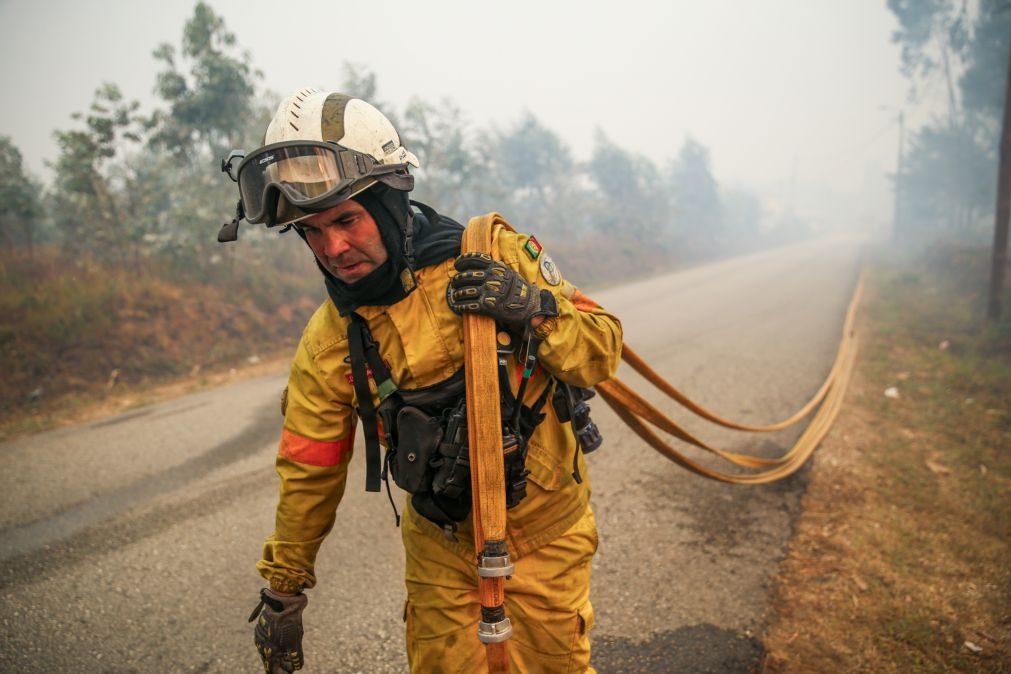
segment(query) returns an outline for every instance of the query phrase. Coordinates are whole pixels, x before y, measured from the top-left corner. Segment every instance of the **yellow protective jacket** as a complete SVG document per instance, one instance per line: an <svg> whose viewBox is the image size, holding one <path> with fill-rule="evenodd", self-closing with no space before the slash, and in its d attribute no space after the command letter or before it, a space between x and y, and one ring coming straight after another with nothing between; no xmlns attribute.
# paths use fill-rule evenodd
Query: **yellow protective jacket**
<svg viewBox="0 0 1011 674"><path fill-rule="evenodd" d="M315 585L314 564L320 544L331 529L345 488L349 462L352 457L357 403L348 355L347 330L349 319L340 316L332 302L327 299L308 322L294 358L285 397L285 419L276 464L281 486L274 533L266 542L258 570L275 590L293 592ZM524 398L529 405L549 382L542 368L560 380L578 386L591 386L612 376L619 362L622 337L620 322L563 279L548 256L532 238L497 226L493 235L493 256L556 297L559 315L555 326L539 348L539 366L529 383ZM446 293L449 280L455 273L452 259L416 271L418 288L394 305L362 307L355 312L364 317L398 388L409 390L444 382L464 366L463 320L448 308ZM583 482L578 484L571 475L576 444L570 426L559 422L550 404L545 407L546 417L530 439L526 466L529 471L526 499L508 512L508 544L514 560L549 542L567 530L585 513L591 488L582 455L578 459ZM472 519L462 522L455 542L447 539L440 528L407 507L403 528L405 544L412 535L426 535L439 541L442 546L465 557L474 555ZM519 372L519 365L510 362L510 372ZM375 382L370 381L376 406Z"/></svg>

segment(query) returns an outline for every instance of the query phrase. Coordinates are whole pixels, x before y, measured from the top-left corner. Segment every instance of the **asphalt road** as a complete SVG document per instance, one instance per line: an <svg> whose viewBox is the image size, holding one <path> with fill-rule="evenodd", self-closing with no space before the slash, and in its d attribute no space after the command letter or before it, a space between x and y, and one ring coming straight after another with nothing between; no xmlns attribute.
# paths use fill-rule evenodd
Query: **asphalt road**
<svg viewBox="0 0 1011 674"><path fill-rule="evenodd" d="M255 672L259 667L246 620L262 583L253 569L262 540L271 530L277 487L272 465L281 420L278 401L283 375L243 382L173 400L87 425L0 444L0 649L3 672ZM697 478L652 452L597 399L593 412L606 444L589 458L601 543L594 570L594 661L600 672L751 672L763 655L759 640L777 565L784 553L803 488L804 474L762 487L729 486ZM829 369L859 262L858 242L837 240L808 243L731 260L593 294L623 319L626 340L675 385L722 415L750 422L770 422L788 415L816 390ZM305 613L307 672L406 672L403 650L403 554L385 494L365 494L362 462L356 460L335 529L322 548L317 570L321 580ZM774 452L789 445L797 432L758 437L719 431L689 419L657 395L648 396L711 441L743 451ZM642 382L625 369L619 375L644 391Z"/></svg>

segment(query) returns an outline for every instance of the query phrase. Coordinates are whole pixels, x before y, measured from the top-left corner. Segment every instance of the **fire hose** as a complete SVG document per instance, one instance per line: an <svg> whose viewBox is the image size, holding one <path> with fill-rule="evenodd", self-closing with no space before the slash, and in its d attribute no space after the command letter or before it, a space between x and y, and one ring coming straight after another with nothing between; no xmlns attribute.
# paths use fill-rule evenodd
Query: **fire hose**
<svg viewBox="0 0 1011 674"><path fill-rule="evenodd" d="M802 408L785 420L766 425L743 424L723 418L698 404L667 382L627 345L622 344L622 360L671 399L699 417L723 427L739 431L761 433L779 431L797 424L814 413L809 424L792 447L779 457L766 458L721 450L694 436L619 379L612 378L595 386L602 398L632 430L663 456L696 474L719 481L740 484L763 484L787 477L800 469L828 432L840 410L855 361L858 341L853 326L863 283L858 280L845 317L841 341L832 367L823 385ZM513 630L504 610L504 581L514 570L506 546L506 507L495 323L492 318L476 314L464 315L466 394L469 442L472 470L474 538L478 564L478 588L482 612L477 636L486 646L490 674L509 672L507 641ZM496 256L493 247L493 227L510 227L497 213L471 219L463 235L462 252L486 252ZM756 472L730 473L717 470L690 459L657 434L650 425L737 466Z"/></svg>
<svg viewBox="0 0 1011 674"><path fill-rule="evenodd" d="M764 458L720 450L695 437L616 377L596 385L596 390L626 424L652 447L670 460L695 473L708 478L736 484L762 484L784 478L795 472L805 463L828 432L839 412L852 373L858 342L854 328L855 316L863 286L862 277L857 283L846 313L840 342L832 368L821 387L802 408L785 420L762 426L737 423L723 418L697 404L663 379L626 345L622 346L622 360L669 397L693 413L720 426L740 431L763 433L781 430L796 425L817 409L807 427L792 447L777 458ZM737 466L757 470L751 473L728 473L710 468L692 460L674 448L650 428L647 423L687 443L709 452Z"/></svg>
<svg viewBox="0 0 1011 674"><path fill-rule="evenodd" d="M478 590L481 606L481 618L478 629L478 637L487 647L489 674L501 674L509 671L507 640L511 634L511 625L504 609L504 581L513 569L506 545L506 504L502 428L497 361L496 325L491 317L468 313L463 318L465 353L466 397L473 505L474 538L478 564ZM462 252L492 252L492 225L505 222L494 214L471 219L464 232L461 246Z"/></svg>

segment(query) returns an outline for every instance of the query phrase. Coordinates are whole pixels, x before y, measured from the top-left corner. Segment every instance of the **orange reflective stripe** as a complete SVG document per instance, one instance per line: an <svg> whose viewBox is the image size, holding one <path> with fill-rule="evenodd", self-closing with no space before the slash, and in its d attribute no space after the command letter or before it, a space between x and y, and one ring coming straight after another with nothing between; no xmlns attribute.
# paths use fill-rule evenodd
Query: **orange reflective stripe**
<svg viewBox="0 0 1011 674"><path fill-rule="evenodd" d="M570 299L577 310L584 312L589 312L599 307L599 304L584 294L577 288Z"/></svg>
<svg viewBox="0 0 1011 674"><path fill-rule="evenodd" d="M301 463L318 466L335 466L340 464L345 455L352 451L354 439L354 427L352 424L351 430L345 438L337 441L327 442L310 439L297 434L286 429L282 429L279 453L282 457Z"/></svg>

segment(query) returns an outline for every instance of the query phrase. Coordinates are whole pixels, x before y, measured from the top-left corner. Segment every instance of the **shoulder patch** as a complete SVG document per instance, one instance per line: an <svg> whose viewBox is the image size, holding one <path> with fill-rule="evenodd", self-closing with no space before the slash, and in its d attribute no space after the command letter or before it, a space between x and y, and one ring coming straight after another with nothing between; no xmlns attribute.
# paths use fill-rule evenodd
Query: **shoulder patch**
<svg viewBox="0 0 1011 674"><path fill-rule="evenodd" d="M541 275L548 284L552 286L557 286L562 282L562 278L558 269L548 254L542 254L540 264L540 271Z"/></svg>
<svg viewBox="0 0 1011 674"><path fill-rule="evenodd" d="M534 236L531 235L523 247L532 260L537 260L543 249Z"/></svg>

